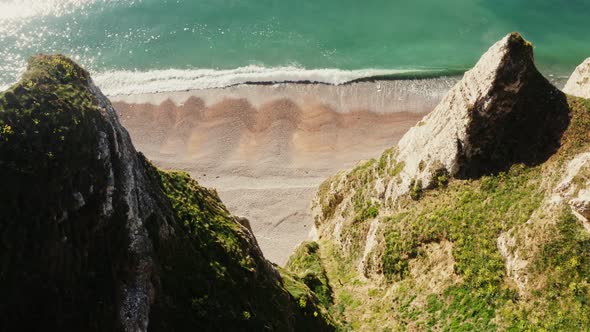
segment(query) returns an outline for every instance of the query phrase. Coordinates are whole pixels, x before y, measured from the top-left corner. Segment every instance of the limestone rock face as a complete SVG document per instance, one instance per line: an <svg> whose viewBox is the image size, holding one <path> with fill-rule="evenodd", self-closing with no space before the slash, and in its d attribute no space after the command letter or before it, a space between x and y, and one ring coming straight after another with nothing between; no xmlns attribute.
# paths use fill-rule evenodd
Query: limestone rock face
<svg viewBox="0 0 590 332"><path fill-rule="evenodd" d="M409 131L399 142L397 160L406 163L402 174L403 184L408 185L411 180L420 180L425 187L431 182L433 173L440 168L446 169L451 176L470 177L505 169L515 162L540 163L559 147L559 137L568 124L568 108L565 96L548 82L534 67L532 45L514 32L493 45L455 87L451 89L438 106L416 126Z"/></svg>
<svg viewBox="0 0 590 332"><path fill-rule="evenodd" d="M251 231L227 211L214 191L203 188L183 172L164 172L151 165L134 147L126 130L122 127L110 102L93 83L88 73L64 56L35 56L21 81L0 95L0 243L0 283L2 287L0 330L51 331L153 331L279 330L283 331L306 330L324 331L332 329L315 304L313 295L307 295L305 308L287 291L281 275L263 256Z"/></svg>
<svg viewBox="0 0 590 332"><path fill-rule="evenodd" d="M562 92L579 97L586 98L590 98L590 57L577 67L568 80Z"/></svg>
<svg viewBox="0 0 590 332"><path fill-rule="evenodd" d="M588 175L590 172L590 152L585 152L577 155L567 163L563 171L563 175L558 184L554 189L551 197L551 201L554 205L559 206L559 204L566 203L571 207L572 211L580 220L585 228L590 231L590 200L590 181L588 181Z"/></svg>
<svg viewBox="0 0 590 332"><path fill-rule="evenodd" d="M573 210L578 213L586 219L586 221L590 219L590 190L587 189L583 189L579 191L578 195L569 202Z"/></svg>
<svg viewBox="0 0 590 332"><path fill-rule="evenodd" d="M496 42L448 93L434 110L404 135L396 147L388 150L377 160L361 163L354 170L339 173L320 186L313 208L318 237L328 237L336 239L345 250L360 245L359 269L364 270L365 274L379 273L379 242L383 240L379 224L379 216L395 210L407 196L417 200L423 190L443 185L449 177L472 178L509 169L514 163L525 163L531 165L542 163L559 148L561 136L569 123L569 109L565 95L551 84L539 73L534 64L532 45L515 32ZM358 221L366 222L361 229Z"/></svg>

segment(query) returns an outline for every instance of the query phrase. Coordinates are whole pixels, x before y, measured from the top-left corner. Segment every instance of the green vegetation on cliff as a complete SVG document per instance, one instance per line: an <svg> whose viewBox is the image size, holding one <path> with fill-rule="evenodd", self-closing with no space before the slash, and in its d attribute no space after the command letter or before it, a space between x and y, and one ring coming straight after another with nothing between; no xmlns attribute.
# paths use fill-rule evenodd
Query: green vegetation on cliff
<svg viewBox="0 0 590 332"><path fill-rule="evenodd" d="M325 307L329 307L332 303L332 291L327 278L326 273L318 253L319 245L315 242L305 242L297 247L287 263L285 268L295 275L300 280L303 282L317 295L321 302Z"/></svg>
<svg viewBox="0 0 590 332"><path fill-rule="evenodd" d="M101 202L98 197L107 194L107 176L103 163L95 157L100 138L97 133L107 127L96 100L88 90L88 74L65 57L34 56L29 63L29 68L20 82L0 94L0 199L0 257L2 293L0 326L13 326L20 330L34 330L41 326L72 330L81 326L95 330L115 330L119 327L116 317L118 313L113 295L117 278L126 279L128 273L119 267L130 264L125 254L127 241L123 223L99 226ZM122 212L113 217L122 217Z"/></svg>
<svg viewBox="0 0 590 332"><path fill-rule="evenodd" d="M26 187L26 183L15 183L19 174L31 175L25 178L33 181L41 192L49 191L58 194L51 199L60 200L60 195L80 171L85 169L90 170L97 163L93 151L99 140L94 128L101 128L100 113L95 99L87 88L88 74L65 57L54 57L36 56L31 59L28 70L19 84L0 94L0 141L2 152L0 167L14 176L5 175L7 182L2 183L9 192L20 187ZM46 207L51 208L56 202L49 201ZM58 213L62 206L57 205L54 212ZM52 169L59 172L48 174ZM13 213L19 213L18 209L13 209ZM21 211L27 213L32 211Z"/></svg>
<svg viewBox="0 0 590 332"><path fill-rule="evenodd" d="M502 281L503 265L501 256L497 253L495 237L516 225L527 221L533 211L538 208L542 197L539 186L541 180L535 170L519 165L513 167L509 172L485 177L474 181L453 181L449 187L443 190L427 191L419 204L414 204L407 210L389 217L384 222L388 225L385 233L386 249L383 259L384 274L390 278L404 278L408 272L408 260L417 256L421 246L428 243L449 240L454 243L453 252L456 262L456 270L465 276L465 280L469 285L485 294L494 292L495 287Z"/></svg>
<svg viewBox="0 0 590 332"><path fill-rule="evenodd" d="M454 273L461 276L462 282L449 288L442 294L432 294L425 309L428 314L424 319L424 327L443 327L447 324L453 330L462 329L466 331L493 329L494 311L499 302L508 300L516 294L505 284L505 272L504 259L497 248L497 236L515 226L526 222L541 203L542 195L540 187L539 169L516 165L508 172L471 181L452 181L446 189L427 191L418 204L412 204L410 208L385 220L385 252L383 256L383 270L386 277L401 280L408 278L410 262L417 257L426 245L434 242L449 241L453 244L452 253L454 260ZM416 314L415 321L422 317ZM449 318L449 322L445 324L445 318Z"/></svg>
<svg viewBox="0 0 590 332"><path fill-rule="evenodd" d="M17 326L21 330L133 330L147 324L151 331L226 330L323 331L340 330L521 331L558 331L587 330L590 325L590 226L582 214L587 213L587 201L577 210L572 201L584 193L590 185L590 100L569 97L568 127L561 137L559 150L541 163L513 164L498 171L467 179L450 178L448 170L420 161L418 168L433 175L428 182L407 178L410 190L394 201L386 196L389 184L399 186L406 163L397 161L398 149L389 149L377 160L365 161L349 172L342 172L320 185L316 207L316 224L326 235L317 242L305 242L297 248L284 269L266 262L250 230L226 209L214 190L204 188L182 171L161 171L135 150L105 97L93 86L88 73L63 56L35 56L22 80L0 95L0 207L0 281L4 290L0 304L0 328Z"/></svg>
<svg viewBox="0 0 590 332"><path fill-rule="evenodd" d="M590 235L568 208L564 208L556 222L548 231L552 235L549 241L543 244L538 255L533 263L533 270L544 278L543 285L538 289L534 290L535 306L513 311L508 310L504 313L511 324L509 330L518 331L535 331L539 330L554 331L579 331L588 330L590 323L590 311L588 306L590 302Z"/></svg>
<svg viewBox="0 0 590 332"><path fill-rule="evenodd" d="M3 185L0 195L0 281L2 288L0 330L119 331L124 330L177 331L266 331L332 331L335 327L322 303L304 281L286 271L283 276L263 256L251 231L228 212L214 190L205 189L184 172L159 170L134 149L127 132L122 128L110 103L92 83L88 73L64 56L40 56L32 58L22 80L0 95L0 181Z"/></svg>
<svg viewBox="0 0 590 332"><path fill-rule="evenodd" d="M161 314L167 317L176 317L183 325L160 326L162 331L168 328L187 330L196 327L214 330L265 330L293 330L328 331L334 328L329 317L310 289L301 281L284 271L281 276L263 259L252 234L228 212L215 192L200 186L187 173L178 171L163 172L146 162L150 174L168 199L177 218L188 235L191 245L180 250L174 247L179 244L164 240L155 244L163 264L162 286L175 301L174 307L168 307L166 303L156 304L155 314ZM160 308L164 311L157 313Z"/></svg>
<svg viewBox="0 0 590 332"><path fill-rule="evenodd" d="M395 151L387 150L378 162L364 162L348 173L341 173L323 183L318 194L319 207L330 206L330 214L319 216L329 220L331 215L340 216L345 220L340 235L344 240L340 246L331 239L320 240L319 255L334 293L334 316L349 330L401 331L406 330L443 331L493 331L498 330L521 331L562 331L585 330L589 328L590 271L588 265L590 246L590 236L565 202L554 203L555 188L564 175L567 163L579 154L590 151L590 100L568 97L570 122L561 139L561 147L550 159L539 165L514 164L508 171L465 180L449 179L448 174L440 174L435 178L439 184L420 190L420 196L412 197L412 191L393 206L376 206L378 211L369 215L368 220L379 219L380 228L375 236L378 242L368 256L360 256L370 234L368 224L347 216L362 215L362 207L379 195L375 181L381 176L396 173ZM341 202L350 196L351 202L344 211L326 203L334 193L339 195ZM590 179L583 170L572 180L577 192L587 186ZM344 188L337 192L332 188Z"/></svg>

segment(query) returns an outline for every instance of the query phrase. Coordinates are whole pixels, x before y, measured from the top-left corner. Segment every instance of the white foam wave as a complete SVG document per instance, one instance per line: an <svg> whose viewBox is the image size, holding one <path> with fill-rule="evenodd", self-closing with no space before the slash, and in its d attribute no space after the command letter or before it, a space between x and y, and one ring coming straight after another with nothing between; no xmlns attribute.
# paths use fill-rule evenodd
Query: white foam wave
<svg viewBox="0 0 590 332"><path fill-rule="evenodd" d="M338 85L362 78L415 72L419 70L392 70L374 69L352 70L328 69L303 69L295 66L271 68L252 65L229 70L200 69L190 70L179 70L175 69L161 70L153 70L144 72L136 71L112 71L100 73L93 73L94 81L106 95L120 95L137 94L219 88L245 83L309 82L323 83Z"/></svg>

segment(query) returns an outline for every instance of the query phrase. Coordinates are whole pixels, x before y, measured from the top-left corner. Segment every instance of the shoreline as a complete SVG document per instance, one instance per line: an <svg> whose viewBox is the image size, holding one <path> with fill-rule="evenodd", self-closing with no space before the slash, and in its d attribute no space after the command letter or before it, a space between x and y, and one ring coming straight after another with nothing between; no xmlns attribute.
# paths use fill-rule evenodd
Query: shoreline
<svg viewBox="0 0 590 332"><path fill-rule="evenodd" d="M363 110L378 113L407 112L416 113L423 113L425 108L430 109L434 107L442 97L460 78L456 77L441 77L436 78L405 80L367 81L349 82L345 84L336 85L325 83L305 83L301 82L293 83L238 84L226 87L202 89L111 95L107 95L113 103L144 104L158 105L169 101L181 107L191 97L202 99L205 104L214 104L228 98L240 99L245 98L256 107L271 99L289 98L298 102L321 104L327 104L339 113Z"/></svg>
<svg viewBox="0 0 590 332"><path fill-rule="evenodd" d="M116 70L93 73L94 80L104 93L111 96L150 93L172 92L222 88L247 85L304 84L342 86L362 82L384 82L391 81L451 79L456 80L460 79L467 68L435 69L378 69L374 68L354 69L322 68L310 69L292 66L267 67L252 65L247 66L230 69L153 69L145 71L127 70Z"/></svg>
<svg viewBox="0 0 590 332"><path fill-rule="evenodd" d="M186 171L202 185L216 189L222 200L233 214L248 218L266 258L282 266L296 245L308 238L313 222L310 212L310 204L318 186L326 179L342 169L350 168L361 160L379 157L384 150L396 144L403 134L433 108L455 82L451 80L429 79L419 80L360 82L344 85L293 84L247 85L213 89L114 96L110 97L124 126L129 132L135 146L157 165L165 169L178 169Z"/></svg>
<svg viewBox="0 0 590 332"><path fill-rule="evenodd" d="M332 87L337 88L351 86L358 84L387 84L393 82L397 82L403 84L403 82L418 82L418 84L425 82L438 82L442 85L452 85L458 82L462 77L464 70L457 70L455 75L437 75L426 72L423 76L413 74L405 76L403 74L399 74L380 76L371 76L354 79L341 83L335 83L307 80L261 81L246 81L215 87L190 88L171 90L140 92L118 93L104 93L109 99L121 101L129 100L139 96L146 98L149 96L167 94L186 94L191 95L202 91L239 89L245 87L255 87L259 86L268 87L295 86L320 87ZM550 75L545 76L549 81L560 90L564 88L569 76L565 75ZM2 87L6 89L11 86L7 85Z"/></svg>
<svg viewBox="0 0 590 332"><path fill-rule="evenodd" d="M242 70L249 67L240 67L235 69L220 70L216 69L156 69L149 71L131 71L127 70L92 73L96 84L108 98L123 98L138 95L156 95L166 93L190 93L196 91L201 91L217 89L225 89L246 86L266 86L289 85L318 86L334 86L338 87L363 83L382 83L400 81L416 81L437 80L458 82L469 68L451 69L432 69L398 70L374 69L343 70L331 68L319 69L307 69L284 67L269 68L261 67L257 69L268 70L269 77L262 76L252 80L244 79L240 80L240 73L235 73L238 78L235 82L228 83L218 82L209 82L200 87L193 82L213 79L217 76L204 74L193 77L184 77L183 72L230 72ZM339 79L328 76L318 79L309 78L289 79L272 79L272 70L296 69L301 71L300 75L308 72L312 73L325 71L337 73L349 78ZM560 74L548 73L545 77L558 88L562 90L570 75L564 72ZM146 91L142 91L142 86L151 84L157 82L166 87L160 90L156 88ZM127 92L112 92L118 90L110 85L113 81L119 86L135 86ZM149 76L149 74L174 72L167 78ZM167 88L173 86L175 82L181 82L188 87ZM0 92L11 87L14 83L0 85ZM355 75L354 72L369 72L368 76ZM222 79L232 81L232 75L228 74ZM136 76L147 76L137 81ZM121 80L118 76L120 75L124 76Z"/></svg>

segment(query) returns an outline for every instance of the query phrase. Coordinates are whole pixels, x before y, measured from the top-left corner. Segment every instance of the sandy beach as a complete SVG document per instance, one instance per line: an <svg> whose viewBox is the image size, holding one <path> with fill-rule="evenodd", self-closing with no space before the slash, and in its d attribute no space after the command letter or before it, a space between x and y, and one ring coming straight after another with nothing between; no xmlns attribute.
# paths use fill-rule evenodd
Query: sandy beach
<svg viewBox="0 0 590 332"><path fill-rule="evenodd" d="M338 171L352 166L360 160L378 157L383 150L394 145L405 132L433 108L455 81L453 77L425 80L409 80L353 83L339 86L316 84L240 85L226 88L123 96L110 96L124 125L130 133L135 146L161 168L187 170L200 184L215 188L232 213L248 218L265 256L277 264L284 264L294 247L308 237L312 224L309 207L317 186L324 180Z"/></svg>

